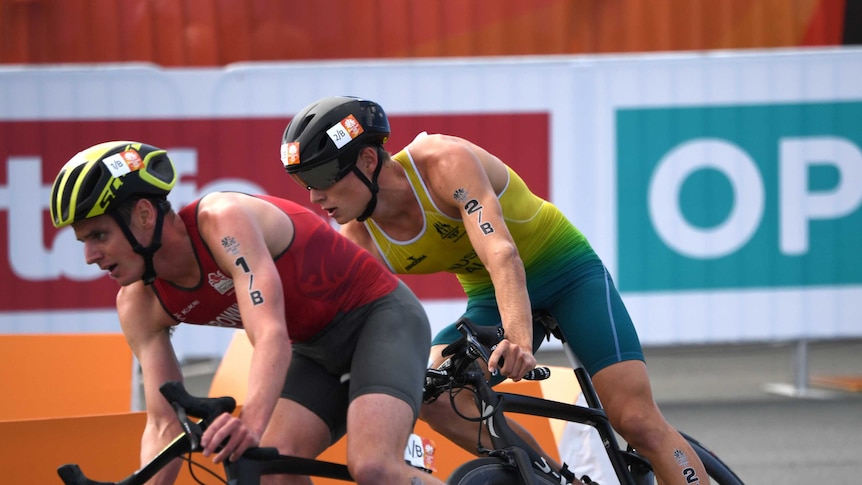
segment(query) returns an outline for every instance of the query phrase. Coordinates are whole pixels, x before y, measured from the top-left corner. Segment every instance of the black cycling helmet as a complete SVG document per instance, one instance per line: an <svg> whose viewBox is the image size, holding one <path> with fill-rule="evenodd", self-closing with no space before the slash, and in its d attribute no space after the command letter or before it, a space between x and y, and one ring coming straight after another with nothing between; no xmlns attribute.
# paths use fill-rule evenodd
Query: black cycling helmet
<svg viewBox="0 0 862 485"><path fill-rule="evenodd" d="M297 183L308 189L326 190L352 171L370 189L371 197L364 212L356 219L361 222L370 217L376 207L378 187L377 181L385 152L381 146L388 140L390 132L388 119L382 107L373 101L347 96L334 96L321 99L309 105L294 117L285 129L281 147L281 160L286 170ZM360 149L369 146L374 146L378 154L378 162L370 181L356 165Z"/></svg>
<svg viewBox="0 0 862 485"><path fill-rule="evenodd" d="M389 137L390 129L387 117L381 106L372 101L355 97L333 96L321 99L307 106L292 119L284 131L281 149L281 160L286 170L294 180L307 189L326 190L355 168L360 149L369 146L382 146ZM366 178L359 173L361 180Z"/></svg>
<svg viewBox="0 0 862 485"><path fill-rule="evenodd" d="M144 258L145 270L142 279L147 284L152 283L156 276L153 264L153 255L161 246L161 238L164 216L170 206L166 198L178 179L177 173L166 151L144 143L129 141L111 141L92 146L78 153L63 166L54 181L51 192L50 207L52 223L58 228L83 220L107 214L114 218L134 250ZM157 211L157 218L151 243L146 247L141 245L131 231L127 223L116 209L134 198L152 198Z"/></svg>

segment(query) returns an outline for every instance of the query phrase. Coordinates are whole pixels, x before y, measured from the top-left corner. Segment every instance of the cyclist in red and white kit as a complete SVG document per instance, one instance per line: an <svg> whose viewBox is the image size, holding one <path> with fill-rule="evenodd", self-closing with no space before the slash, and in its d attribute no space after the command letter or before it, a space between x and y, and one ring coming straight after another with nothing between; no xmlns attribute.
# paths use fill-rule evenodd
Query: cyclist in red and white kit
<svg viewBox="0 0 862 485"><path fill-rule="evenodd" d="M249 446L275 446L284 454L314 458L349 431L347 464L357 483L443 483L404 462L403 451L419 411L430 340L430 326L421 304L409 289L365 251L336 232L321 218L296 203L278 198L227 192L211 193L175 212L166 198L179 176L165 151L140 142L114 141L91 146L72 157L58 173L51 192L50 211L54 227L72 226L83 245L87 264L96 264L121 285L115 300L123 333L141 365L148 418L142 439L141 460L145 464L181 431L174 412L157 390L162 383L183 378L170 340L171 330L180 323L244 328L254 348L248 380L248 394L240 416L220 415L203 435L203 452L217 463L238 458ZM152 483L173 483L179 468L179 460L155 478ZM312 483L308 477L271 477L272 483Z"/></svg>

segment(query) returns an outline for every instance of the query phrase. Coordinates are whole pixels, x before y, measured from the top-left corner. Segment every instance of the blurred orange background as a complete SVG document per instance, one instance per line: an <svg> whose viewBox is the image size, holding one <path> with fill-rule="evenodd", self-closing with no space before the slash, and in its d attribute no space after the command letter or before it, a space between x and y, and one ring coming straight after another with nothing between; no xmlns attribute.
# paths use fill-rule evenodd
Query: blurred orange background
<svg viewBox="0 0 862 485"><path fill-rule="evenodd" d="M385 0L354 2L339 0L293 1L255 0L0 0L0 64L149 62L164 66L218 66L241 61L284 61L293 60L587 54L824 46L859 43L860 11L848 0L724 0L720 1L656 0L463 0L457 2Z"/></svg>

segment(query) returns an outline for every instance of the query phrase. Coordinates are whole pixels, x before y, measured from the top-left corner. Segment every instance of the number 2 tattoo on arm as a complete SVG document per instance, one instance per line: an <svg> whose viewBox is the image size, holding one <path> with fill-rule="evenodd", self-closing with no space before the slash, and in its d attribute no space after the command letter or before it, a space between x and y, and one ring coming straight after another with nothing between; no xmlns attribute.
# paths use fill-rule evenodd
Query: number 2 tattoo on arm
<svg viewBox="0 0 862 485"><path fill-rule="evenodd" d="M243 272L249 275L249 286L248 290L252 303L256 306L264 303L265 300L261 291L254 289L254 275L244 256L241 256L235 260L235 265L242 268ZM233 255L239 254L239 244L234 237L228 236L222 239L221 243L226 252Z"/></svg>
<svg viewBox="0 0 862 485"><path fill-rule="evenodd" d="M454 192L453 197L457 202L462 203L464 208L468 215L477 214L477 222L480 229L485 236L489 235L495 232L493 225L489 222L483 221L483 207L477 199L468 197L470 196L465 189L459 188Z"/></svg>

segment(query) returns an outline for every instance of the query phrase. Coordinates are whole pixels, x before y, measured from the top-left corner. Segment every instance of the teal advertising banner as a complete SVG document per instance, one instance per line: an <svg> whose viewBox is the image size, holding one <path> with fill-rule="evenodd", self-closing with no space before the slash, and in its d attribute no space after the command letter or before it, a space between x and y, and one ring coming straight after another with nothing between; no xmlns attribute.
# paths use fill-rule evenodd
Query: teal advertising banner
<svg viewBox="0 0 862 485"><path fill-rule="evenodd" d="M862 283L862 101L791 104L623 109L616 111L619 283L621 290L644 292L674 290L817 286Z"/></svg>

